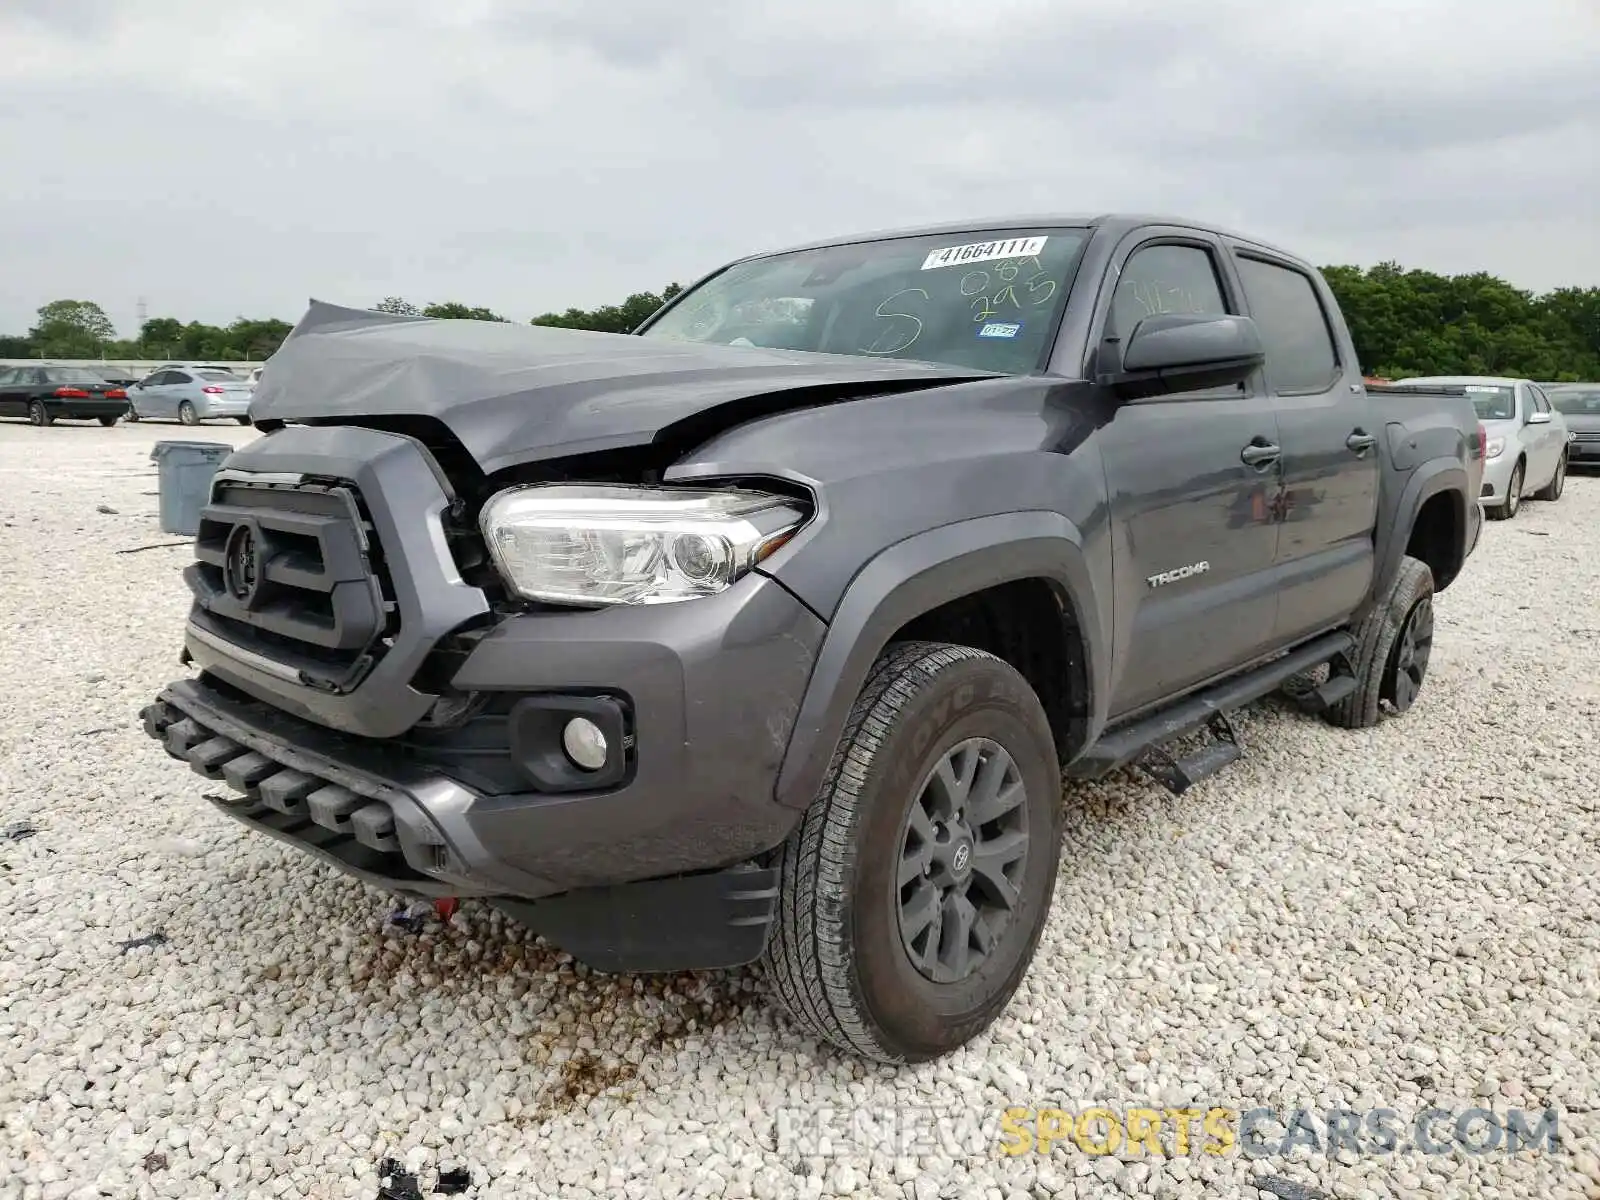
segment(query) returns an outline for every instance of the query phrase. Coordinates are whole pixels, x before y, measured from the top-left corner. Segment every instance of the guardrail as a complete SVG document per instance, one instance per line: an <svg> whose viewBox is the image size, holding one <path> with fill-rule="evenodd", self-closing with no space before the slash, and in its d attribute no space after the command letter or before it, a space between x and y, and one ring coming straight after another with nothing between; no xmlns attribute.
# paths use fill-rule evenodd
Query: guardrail
<svg viewBox="0 0 1600 1200"><path fill-rule="evenodd" d="M142 375L172 364L187 362L220 366L245 375L264 363L260 361L245 362L223 359L194 359L184 360L176 358L153 360L98 359L92 360L70 359L0 358L0 367L51 365L60 366L82 367L93 370L99 367L119 367Z"/></svg>

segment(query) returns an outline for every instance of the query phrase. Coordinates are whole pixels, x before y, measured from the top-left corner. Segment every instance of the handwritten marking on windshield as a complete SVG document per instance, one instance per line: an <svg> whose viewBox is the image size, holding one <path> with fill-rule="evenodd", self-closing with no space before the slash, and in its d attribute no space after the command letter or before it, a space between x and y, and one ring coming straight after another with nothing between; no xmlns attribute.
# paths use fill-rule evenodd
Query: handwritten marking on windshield
<svg viewBox="0 0 1600 1200"><path fill-rule="evenodd" d="M970 297L974 323L984 323L1008 306L1021 310L1029 306L1037 307L1049 302L1056 290L1056 282L1045 274L1042 267L1023 282L1026 302L1019 296L1014 281L1020 276L1022 264L1030 261L1038 265L1038 258L1028 257L1002 262L992 269L993 275L983 269L970 272L961 280L961 294ZM991 283L997 285L993 294L988 294Z"/></svg>
<svg viewBox="0 0 1600 1200"><path fill-rule="evenodd" d="M874 355L892 355L905 351L919 339L924 327L923 321L912 313L884 310L892 302L906 295L919 295L926 300L931 298L928 292L921 288L905 288L887 297L873 310L876 317L893 322L909 320L915 325L908 338L903 336L905 326L892 324L880 332L870 345L860 348L860 353ZM902 334L902 340L895 341L891 335Z"/></svg>

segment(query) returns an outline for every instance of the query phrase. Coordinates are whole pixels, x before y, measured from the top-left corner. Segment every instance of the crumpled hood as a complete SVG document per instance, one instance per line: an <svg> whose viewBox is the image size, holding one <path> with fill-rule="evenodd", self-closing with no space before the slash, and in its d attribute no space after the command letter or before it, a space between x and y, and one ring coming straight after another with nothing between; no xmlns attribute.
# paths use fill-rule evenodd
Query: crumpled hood
<svg viewBox="0 0 1600 1200"><path fill-rule="evenodd" d="M800 392L774 402L773 411L801 402L822 402L992 377L991 372L904 361L668 341L625 335L482 321L433 319L347 308L315 300L270 362L255 391L250 413L254 422L413 416L434 417L446 425L487 473L524 462L649 443L671 427L724 405L755 401L765 397Z"/></svg>

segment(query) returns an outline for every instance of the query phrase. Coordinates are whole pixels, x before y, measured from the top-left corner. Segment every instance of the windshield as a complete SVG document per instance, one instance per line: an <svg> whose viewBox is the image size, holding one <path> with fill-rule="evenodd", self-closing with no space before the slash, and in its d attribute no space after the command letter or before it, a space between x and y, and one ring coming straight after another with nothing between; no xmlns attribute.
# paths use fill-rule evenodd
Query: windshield
<svg viewBox="0 0 1600 1200"><path fill-rule="evenodd" d="M1466 385L1465 392L1472 402L1479 420L1511 419L1515 414L1515 401L1514 390L1511 386Z"/></svg>
<svg viewBox="0 0 1600 1200"><path fill-rule="evenodd" d="M916 236L778 254L736 264L684 295L640 336L674 340L928 361L1015 374L1037 370L1065 296L1070 272L1087 235L1084 230L1046 228Z"/></svg>
<svg viewBox="0 0 1600 1200"><path fill-rule="evenodd" d="M1600 385L1590 386L1578 386L1558 385L1545 388L1546 393L1555 409L1563 414L1577 416L1600 416Z"/></svg>

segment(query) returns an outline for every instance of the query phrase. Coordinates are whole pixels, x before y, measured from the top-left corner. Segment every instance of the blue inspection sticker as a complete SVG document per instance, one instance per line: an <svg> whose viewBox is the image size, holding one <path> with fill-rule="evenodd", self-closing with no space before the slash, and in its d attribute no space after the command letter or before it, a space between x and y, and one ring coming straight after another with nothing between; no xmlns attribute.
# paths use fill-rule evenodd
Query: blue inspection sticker
<svg viewBox="0 0 1600 1200"><path fill-rule="evenodd" d="M978 337L1009 339L1017 337L1023 327L1020 323L988 323L981 328Z"/></svg>

